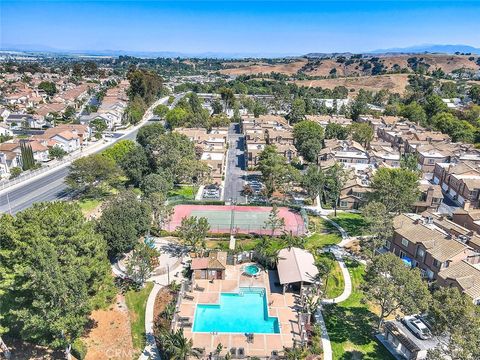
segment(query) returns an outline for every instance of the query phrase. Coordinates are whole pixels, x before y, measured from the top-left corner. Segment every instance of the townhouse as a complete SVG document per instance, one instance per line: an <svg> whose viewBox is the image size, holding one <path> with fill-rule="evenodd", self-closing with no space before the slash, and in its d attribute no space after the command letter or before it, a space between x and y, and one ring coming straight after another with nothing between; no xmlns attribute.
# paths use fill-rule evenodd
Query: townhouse
<svg viewBox="0 0 480 360"><path fill-rule="evenodd" d="M456 263L447 268L442 270L438 273L437 284L444 287L456 287L461 292L471 298L475 305L480 305L480 268L478 264L473 264L467 261L463 260Z"/></svg>
<svg viewBox="0 0 480 360"><path fill-rule="evenodd" d="M433 177L433 183L440 185L445 194L465 209L469 209L470 207L479 208L480 204L479 200L480 196L480 165L466 161L456 163L436 163L434 168Z"/></svg>
<svg viewBox="0 0 480 360"><path fill-rule="evenodd" d="M369 164L369 154L365 148L360 144L352 140L343 140L329 139L324 141L325 145L324 148L320 151L319 156L319 163L332 159L343 164L347 165L365 164Z"/></svg>
<svg viewBox="0 0 480 360"><path fill-rule="evenodd" d="M259 156L264 149L266 145L275 145L278 153L282 155L289 162L298 157L298 153L294 144L294 140L292 128L285 119L284 117L275 115L262 115L258 118L250 117L242 118L241 129L245 137L245 146L247 167L252 168L258 164Z"/></svg>
<svg viewBox="0 0 480 360"><path fill-rule="evenodd" d="M220 127L214 128L209 132L204 128L176 128L174 131L186 136L194 143L195 147L201 150L200 160L204 161L208 165L211 170L211 176L213 181L218 184L222 182L225 174L226 164L226 156L227 144L228 128L224 127Z"/></svg>
<svg viewBox="0 0 480 360"><path fill-rule="evenodd" d="M401 214L394 218L394 232L391 240L386 242L385 249L400 257L405 263L412 267L418 267L424 277L430 280L437 280L439 272L461 261L466 260L473 264L480 262L480 254L460 239L436 225L431 217L425 218L417 214Z"/></svg>
<svg viewBox="0 0 480 360"><path fill-rule="evenodd" d="M419 213L426 211L438 211L444 197L440 185L431 184L429 181L422 179L419 184L420 195L420 199L413 204L414 212Z"/></svg>

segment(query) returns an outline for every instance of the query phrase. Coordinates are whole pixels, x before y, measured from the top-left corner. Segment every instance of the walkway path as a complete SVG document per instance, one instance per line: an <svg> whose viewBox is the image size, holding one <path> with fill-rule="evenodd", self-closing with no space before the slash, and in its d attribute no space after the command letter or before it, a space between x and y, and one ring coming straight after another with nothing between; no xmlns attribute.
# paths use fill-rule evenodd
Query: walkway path
<svg viewBox="0 0 480 360"><path fill-rule="evenodd" d="M142 353L139 358L139 360L161 360L160 355L156 343L154 333L154 308L157 295L161 289L169 284L169 280L172 280L172 274L181 270L183 263L176 261L177 266L169 269L171 274L166 274L154 276L149 280L153 282L154 286L148 298L145 313L145 323L146 345ZM177 244L173 244L174 248ZM164 242L161 243L165 246Z"/></svg>
<svg viewBox="0 0 480 360"><path fill-rule="evenodd" d="M341 295L333 299L326 299L322 300L322 304L326 304L339 303L344 301L350 297L352 290L352 283L349 271L343 259L344 253L344 246L352 240L341 226L327 217L323 215L322 218L330 223L338 229L342 237L342 241L337 245L331 246L330 250L334 255L340 266L344 280L344 289ZM315 315L316 321L319 325L321 329L321 336L323 352L323 360L333 360L333 354L329 337L323 315L319 307Z"/></svg>

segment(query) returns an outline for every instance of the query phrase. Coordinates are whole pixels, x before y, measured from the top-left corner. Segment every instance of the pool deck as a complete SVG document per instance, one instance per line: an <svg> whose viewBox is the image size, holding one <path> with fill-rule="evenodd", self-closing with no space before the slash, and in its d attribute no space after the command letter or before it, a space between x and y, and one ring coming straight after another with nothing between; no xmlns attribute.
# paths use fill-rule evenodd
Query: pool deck
<svg viewBox="0 0 480 360"><path fill-rule="evenodd" d="M299 296L289 292L282 294L281 286L275 286L275 282L279 282L276 271L262 271L258 277L254 278L243 275L241 270L244 265L227 266L225 280L195 280L195 284L205 290L201 291L195 290L186 294L193 296L193 300L183 298L179 310L179 317L188 317L193 324L196 304L211 304L218 303L221 292L238 292L239 287L259 287L266 288L269 316L278 317L280 328L280 334L255 334L253 342L248 342L244 333L206 333L192 332L192 328L184 328L185 337L193 339L194 347L205 348L205 356L208 357L209 353L215 351L219 343L223 344L223 355L232 348L244 348L246 356L256 356L261 357L270 356L273 350L281 351L285 347L292 347L294 339L300 340L297 311Z"/></svg>

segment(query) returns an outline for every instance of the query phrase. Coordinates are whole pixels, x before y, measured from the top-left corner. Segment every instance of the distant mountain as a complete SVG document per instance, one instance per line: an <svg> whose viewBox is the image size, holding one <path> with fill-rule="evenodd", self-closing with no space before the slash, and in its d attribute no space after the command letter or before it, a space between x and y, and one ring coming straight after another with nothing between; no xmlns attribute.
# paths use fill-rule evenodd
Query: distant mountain
<svg viewBox="0 0 480 360"><path fill-rule="evenodd" d="M183 58L208 58L231 59L254 58L280 58L293 56L297 56L299 54L284 53L280 54L272 53L242 53L210 52L194 53L170 51L140 51L118 50L73 50L59 49L37 44L29 44L25 45L21 44L2 44L0 50L3 51L10 51L34 53L60 54L64 55L87 56L109 56L116 57L121 55L148 58L155 58L159 57L170 58L174 58L178 57Z"/></svg>
<svg viewBox="0 0 480 360"><path fill-rule="evenodd" d="M440 53L453 54L457 52L461 53L465 53L480 54L480 48L476 48L468 45L464 45L460 44L456 45L425 44L427 45L420 45L402 48L394 48L380 49L368 52L368 53L375 54L401 53Z"/></svg>

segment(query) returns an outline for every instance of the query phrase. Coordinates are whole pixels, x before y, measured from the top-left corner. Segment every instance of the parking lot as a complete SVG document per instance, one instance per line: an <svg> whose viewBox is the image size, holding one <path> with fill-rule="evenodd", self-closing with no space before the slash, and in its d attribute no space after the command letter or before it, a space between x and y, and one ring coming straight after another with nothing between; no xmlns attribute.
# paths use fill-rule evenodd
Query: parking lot
<svg viewBox="0 0 480 360"><path fill-rule="evenodd" d="M261 177L258 175L249 175L247 178L245 187L244 188L244 195L248 197L248 201L251 202L261 203L267 200L264 193L265 189L264 185L261 181Z"/></svg>
<svg viewBox="0 0 480 360"><path fill-rule="evenodd" d="M203 189L202 198L202 199L207 200L219 200L220 198L221 193L220 188L216 185L208 185Z"/></svg>

